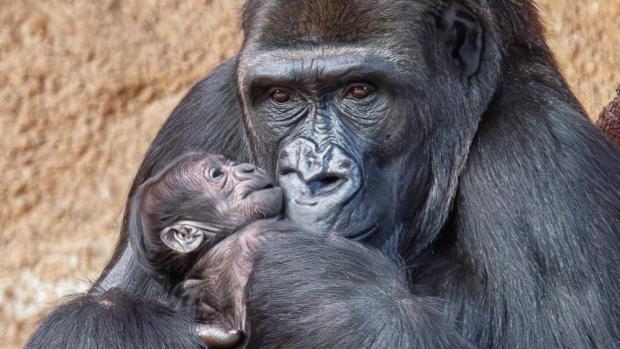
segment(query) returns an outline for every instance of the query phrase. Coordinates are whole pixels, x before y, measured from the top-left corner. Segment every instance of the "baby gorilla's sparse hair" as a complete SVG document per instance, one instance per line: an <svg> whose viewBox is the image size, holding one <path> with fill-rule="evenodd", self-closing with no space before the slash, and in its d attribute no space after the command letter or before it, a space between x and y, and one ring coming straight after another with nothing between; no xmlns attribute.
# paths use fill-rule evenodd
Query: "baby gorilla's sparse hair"
<svg viewBox="0 0 620 349"><path fill-rule="evenodd" d="M265 172L249 164L240 164L218 155L199 153L191 153L178 159L151 179L140 186L132 199L130 222L130 231L132 235L132 244L139 259L146 268L168 286L172 286L181 281L197 259L216 243L241 228L254 221L279 214L282 206L282 192Z"/></svg>
<svg viewBox="0 0 620 349"><path fill-rule="evenodd" d="M132 199L132 212L130 224L134 244L143 265L154 274L166 278L171 277L178 280L183 272L191 267L192 263L190 256L179 256L171 252L161 239L160 232L181 218L199 217L209 213L213 215L217 213L213 202L206 197L199 182L191 175L198 170L197 163L205 156L200 154L191 154L177 160L151 179L143 184ZM200 253L197 249L196 254Z"/></svg>
<svg viewBox="0 0 620 349"><path fill-rule="evenodd" d="M171 291L186 278L188 273L203 256L219 241L258 220L279 215L282 208L282 191L264 171L250 164L237 163L220 156L208 154L189 154L179 159L139 187L132 199L130 226L132 246L141 263ZM237 309L233 314L209 307L208 301L200 302L199 309L211 309L207 312L185 307L186 311L197 312L197 319L208 319L214 321L201 324L196 328L198 334L211 347L233 347L243 338L240 323L233 321L243 317L238 314L245 313L239 300L245 288L246 274L239 272L229 275L226 284L236 281L243 274L242 283L233 288L235 292L224 291L225 296L219 299L230 299Z"/></svg>

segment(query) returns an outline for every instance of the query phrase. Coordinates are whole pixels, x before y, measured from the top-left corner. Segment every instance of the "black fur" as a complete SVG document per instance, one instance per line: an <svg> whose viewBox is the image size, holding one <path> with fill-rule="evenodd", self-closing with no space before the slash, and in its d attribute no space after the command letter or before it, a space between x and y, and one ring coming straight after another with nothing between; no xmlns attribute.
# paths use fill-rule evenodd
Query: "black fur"
<svg viewBox="0 0 620 349"><path fill-rule="evenodd" d="M45 348L74 349L126 349L130 348L169 349L197 349L202 347L199 339L193 335L193 323L188 316L175 312L163 304L126 295L114 288L101 294L78 295L57 308L42 321L38 331L34 333L24 348L29 349Z"/></svg>
<svg viewBox="0 0 620 349"><path fill-rule="evenodd" d="M247 348L472 348L445 319L441 311L444 302L439 298L411 296L405 269L376 250L338 236L324 237L302 231L287 231L264 243L264 247L257 255L247 291L247 313L250 339ZM307 283L309 279L322 281L318 283Z"/></svg>
<svg viewBox="0 0 620 349"><path fill-rule="evenodd" d="M280 257L295 256L295 267L280 265L286 272L262 269L301 283L298 288L289 283L278 285L289 292L274 298L266 291L284 280L257 272L250 287L264 297L255 309L293 333L320 333L320 343L339 344L343 334L361 327L379 336L388 314L401 324L404 342L393 345L412 348L417 343L410 331L416 327L435 347L448 346L441 337L454 331L479 348L620 348L620 150L592 125L563 79L544 40L542 27L531 0L404 1L350 1L349 6L380 4L386 16L379 23L359 21L364 27L340 27L338 34L285 37L292 11L298 11L299 1L286 1L287 11L267 12L283 6L283 1L249 0L244 17L246 44L257 37L251 30L260 23L270 24L260 33L264 39L274 38L273 47L281 48L294 39L297 46L308 48L327 43L356 43L356 28L371 48L376 37L368 28L386 29L384 24L410 20L412 27L399 28L397 41L414 48L418 70L410 73L413 80L419 74L427 79L411 95L411 113L426 122L424 151L413 156L428 156L432 180L409 183L400 199L386 202L396 211L410 205L412 189L424 185L426 204L405 213L389 238L370 242L402 257L410 272L410 294L404 286L391 287L382 274L390 275L393 267L371 253L357 256L355 265L343 265L346 248L335 245L313 254L311 242L282 244L275 250ZM136 177L132 190L174 159L189 150L219 153L245 161L251 159L235 82L234 59L217 68L213 74L198 84L177 108L154 141ZM434 43L454 40L449 34L437 31L437 19L452 2L466 6L477 19L484 31L483 55L476 76L462 80L440 78L462 68ZM98 282L105 287L116 285L146 298L161 294L158 284L138 268L127 246L126 223L115 256ZM344 298L347 307L324 307L301 328L292 320L298 312L309 313L307 299L335 304ZM363 281L380 291L354 296L360 285L353 281L357 275L366 275L369 264L378 272ZM319 266L331 271L334 278L342 268L343 281L332 288L315 268ZM325 19L322 11L311 12L308 21ZM410 298L423 305L411 311L405 306ZM399 174L406 179L417 168L412 167ZM305 345L304 338L294 338L292 343ZM327 23L309 29L333 28ZM391 240L397 248L383 248ZM395 35L380 37L385 42ZM375 316L383 310L387 316Z"/></svg>

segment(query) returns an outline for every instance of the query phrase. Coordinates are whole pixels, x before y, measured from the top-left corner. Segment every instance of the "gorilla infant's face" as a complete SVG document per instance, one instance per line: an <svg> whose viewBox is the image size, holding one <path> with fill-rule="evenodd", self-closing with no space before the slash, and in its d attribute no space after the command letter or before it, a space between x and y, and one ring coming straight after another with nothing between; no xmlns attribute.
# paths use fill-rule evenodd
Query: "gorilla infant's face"
<svg viewBox="0 0 620 349"><path fill-rule="evenodd" d="M220 156L208 155L200 164L196 170L196 176L202 178L205 199L213 202L217 212L216 216L229 219L231 228L237 229L255 220L274 216L280 213L282 208L282 190L275 185L271 177L263 170L251 164L245 163L237 163ZM231 222L237 220L236 224Z"/></svg>
<svg viewBox="0 0 620 349"><path fill-rule="evenodd" d="M282 191L266 172L249 163L238 163L216 155L189 156L173 166L149 189L144 199L147 203L147 226L153 227L162 221L170 221L160 231L160 239L165 245L179 253L189 253L203 245L203 241L217 241L257 220L277 216L282 210Z"/></svg>

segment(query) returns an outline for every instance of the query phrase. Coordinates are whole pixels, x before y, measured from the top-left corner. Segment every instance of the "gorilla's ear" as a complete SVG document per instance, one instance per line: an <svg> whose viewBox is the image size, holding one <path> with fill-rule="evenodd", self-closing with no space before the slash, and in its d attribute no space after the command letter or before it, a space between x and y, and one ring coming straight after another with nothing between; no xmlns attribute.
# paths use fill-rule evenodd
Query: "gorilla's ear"
<svg viewBox="0 0 620 349"><path fill-rule="evenodd" d="M200 247L206 236L214 235L199 223L188 221L182 221L174 224L163 229L160 234L161 241L169 248L179 253L187 254L194 251Z"/></svg>
<svg viewBox="0 0 620 349"><path fill-rule="evenodd" d="M451 52L451 56L460 68L462 77L466 79L476 74L481 64L483 45L483 27L475 14L466 7L460 4L452 3L442 11L439 20L439 32L443 42Z"/></svg>

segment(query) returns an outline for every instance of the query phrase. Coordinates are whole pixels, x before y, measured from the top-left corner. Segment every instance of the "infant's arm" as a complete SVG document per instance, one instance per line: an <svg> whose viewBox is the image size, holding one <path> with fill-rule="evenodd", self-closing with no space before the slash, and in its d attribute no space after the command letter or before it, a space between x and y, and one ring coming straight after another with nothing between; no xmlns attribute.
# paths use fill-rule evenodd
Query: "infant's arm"
<svg viewBox="0 0 620 349"><path fill-rule="evenodd" d="M189 273L189 277L180 285L179 294L180 307L189 312L200 325L201 337L209 344L219 347L227 347L223 343L233 342L237 344L246 329L246 316L245 293L248 280L253 268L254 255L268 237L278 233L270 229L271 223L267 222L256 222L217 244L198 261ZM232 265L228 262L233 261ZM239 338L235 340L238 334Z"/></svg>

